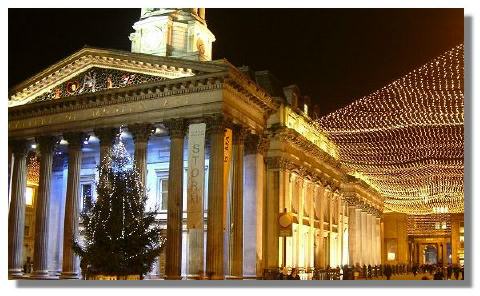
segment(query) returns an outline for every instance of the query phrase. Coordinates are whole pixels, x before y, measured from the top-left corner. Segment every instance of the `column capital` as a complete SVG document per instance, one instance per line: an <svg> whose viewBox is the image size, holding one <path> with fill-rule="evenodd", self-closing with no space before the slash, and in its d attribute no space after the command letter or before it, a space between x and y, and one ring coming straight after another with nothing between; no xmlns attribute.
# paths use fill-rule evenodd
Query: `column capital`
<svg viewBox="0 0 480 296"><path fill-rule="evenodd" d="M8 141L12 149L14 155L19 155L17 156L25 155L27 154L29 149L28 142L29 141L21 139L18 139L14 140Z"/></svg>
<svg viewBox="0 0 480 296"><path fill-rule="evenodd" d="M69 132L63 134L63 138L68 142L69 151L71 149L79 150L83 147L83 143L87 137L86 133L80 132Z"/></svg>
<svg viewBox="0 0 480 296"><path fill-rule="evenodd" d="M178 118L174 119L171 119L164 122L165 127L169 130L168 131L170 138L184 138L187 126L185 120L182 118Z"/></svg>
<svg viewBox="0 0 480 296"><path fill-rule="evenodd" d="M249 134L249 130L246 128L240 125L233 125L233 131L232 129L233 135L233 144L243 144L245 141L246 136Z"/></svg>
<svg viewBox="0 0 480 296"><path fill-rule="evenodd" d="M94 129L94 131L95 135L99 138L101 147L102 146L109 146L113 145L116 137L119 133L119 128L114 128L108 127L110 128L100 128Z"/></svg>
<svg viewBox="0 0 480 296"><path fill-rule="evenodd" d="M287 170L291 171L296 167L293 163L286 159L280 156L276 156L274 157L267 157L265 160L267 169L272 169Z"/></svg>
<svg viewBox="0 0 480 296"><path fill-rule="evenodd" d="M134 124L128 125L128 129L131 134L132 134L133 140L135 143L142 142L148 142L149 137L151 136L154 130L153 125L149 123L136 123L138 124Z"/></svg>
<svg viewBox="0 0 480 296"><path fill-rule="evenodd" d="M36 142L38 143L39 147L40 154L45 153L52 153L58 141L57 137L53 136L41 136L36 138Z"/></svg>
<svg viewBox="0 0 480 296"><path fill-rule="evenodd" d="M355 197L351 196L347 196L346 195L345 200L349 207L355 207L355 209L358 205L358 201Z"/></svg>
<svg viewBox="0 0 480 296"><path fill-rule="evenodd" d="M224 116L220 114L217 114L210 117L206 118L207 126L207 132L208 134L217 133L222 133L226 130L224 129L231 126L228 120Z"/></svg>
<svg viewBox="0 0 480 296"><path fill-rule="evenodd" d="M252 134L248 134L245 139L245 154L255 154L259 153L260 154L265 155L269 147L269 138L264 135Z"/></svg>
<svg viewBox="0 0 480 296"><path fill-rule="evenodd" d="M336 201L340 200L340 196L341 196L339 192L337 190L333 190L335 191L332 191L332 200Z"/></svg>

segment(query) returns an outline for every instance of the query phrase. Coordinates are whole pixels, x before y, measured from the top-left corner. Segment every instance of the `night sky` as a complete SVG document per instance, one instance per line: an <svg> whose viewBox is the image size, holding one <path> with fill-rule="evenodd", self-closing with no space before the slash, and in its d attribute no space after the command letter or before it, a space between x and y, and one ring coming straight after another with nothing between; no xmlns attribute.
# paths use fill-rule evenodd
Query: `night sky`
<svg viewBox="0 0 480 296"><path fill-rule="evenodd" d="M313 102L321 105L321 114L326 114L378 89L446 51L463 41L463 9L206 9L207 25L217 38L213 48L214 59L226 58L235 66L248 65L255 70L271 70L283 85L298 84L303 95L311 96ZM129 33L133 32L132 25L140 17L140 9L9 9L8 48L9 61L8 70L9 88L78 50L85 45L130 51Z"/></svg>

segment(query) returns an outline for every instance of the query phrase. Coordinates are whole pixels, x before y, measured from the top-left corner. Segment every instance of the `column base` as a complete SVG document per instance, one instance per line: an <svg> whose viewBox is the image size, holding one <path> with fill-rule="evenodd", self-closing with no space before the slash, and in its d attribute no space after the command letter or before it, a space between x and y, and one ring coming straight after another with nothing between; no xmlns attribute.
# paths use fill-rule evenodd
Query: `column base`
<svg viewBox="0 0 480 296"><path fill-rule="evenodd" d="M225 280L225 276L221 275L213 275L209 278L206 279L208 280Z"/></svg>
<svg viewBox="0 0 480 296"><path fill-rule="evenodd" d="M174 275L170 275L172 276L165 276L164 279L167 280L182 280L182 276Z"/></svg>
<svg viewBox="0 0 480 296"><path fill-rule="evenodd" d="M8 279L13 279L11 280L20 279L24 276L22 269L9 269L8 272Z"/></svg>
<svg viewBox="0 0 480 296"><path fill-rule="evenodd" d="M59 279L72 280L79 280L81 277L79 273L77 272L62 272L59 277Z"/></svg>
<svg viewBox="0 0 480 296"><path fill-rule="evenodd" d="M227 280L243 280L243 276L239 276L229 275L227 277L226 275L224 279Z"/></svg>
<svg viewBox="0 0 480 296"><path fill-rule="evenodd" d="M204 280L206 277L204 275L198 274L190 274L186 276L186 279L189 280Z"/></svg>
<svg viewBox="0 0 480 296"><path fill-rule="evenodd" d="M58 277L54 276L53 276L46 270L44 271L35 271L27 278L31 279L40 280L45 280L58 279Z"/></svg>

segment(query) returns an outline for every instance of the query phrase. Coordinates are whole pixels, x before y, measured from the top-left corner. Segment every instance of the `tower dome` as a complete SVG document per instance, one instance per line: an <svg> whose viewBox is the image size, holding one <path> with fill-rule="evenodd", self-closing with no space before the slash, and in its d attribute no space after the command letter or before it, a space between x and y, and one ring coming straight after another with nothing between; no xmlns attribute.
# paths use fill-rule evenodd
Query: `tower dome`
<svg viewBox="0 0 480 296"><path fill-rule="evenodd" d="M212 43L215 41L215 37L207 27L204 8L142 8L141 13L140 20L133 25L135 32L130 34L129 38L131 41L131 51L161 56L182 58L191 60L208 61L212 59Z"/></svg>

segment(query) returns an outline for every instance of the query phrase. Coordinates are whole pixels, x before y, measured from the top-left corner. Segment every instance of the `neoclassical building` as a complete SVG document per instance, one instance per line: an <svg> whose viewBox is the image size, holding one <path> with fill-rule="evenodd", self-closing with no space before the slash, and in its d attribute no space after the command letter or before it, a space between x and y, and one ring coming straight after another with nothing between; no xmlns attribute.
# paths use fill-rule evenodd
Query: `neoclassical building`
<svg viewBox="0 0 480 296"><path fill-rule="evenodd" d="M78 279L80 275L79 259L71 251L72 237L81 237L80 212L96 200L95 183L98 177L98 168L118 136L134 160L149 191L149 206L159 206L158 220L166 231L167 243L150 277L172 279L206 276L212 279L261 278L265 271L283 266L298 267L305 271L348 264L381 264L383 259L383 200L380 194L364 182L348 174L340 163L338 148L313 122L314 114L296 86L282 87L268 71L254 71L233 66L226 60L211 60L214 37L206 26L204 9L142 9L140 20L133 27L131 52L85 47L39 73L10 90L8 116L9 176L8 268L10 277ZM33 268L25 273L27 257Z"/></svg>

